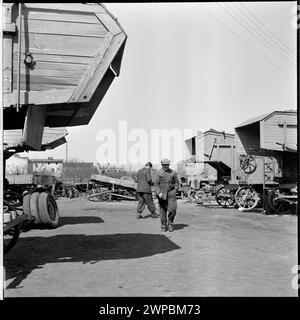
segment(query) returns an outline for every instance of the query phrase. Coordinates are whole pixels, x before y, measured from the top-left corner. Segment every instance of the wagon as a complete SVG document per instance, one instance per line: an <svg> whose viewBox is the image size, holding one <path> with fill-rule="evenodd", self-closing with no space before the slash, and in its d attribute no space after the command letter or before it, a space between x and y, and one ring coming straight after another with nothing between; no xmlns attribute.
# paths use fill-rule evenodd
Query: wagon
<svg viewBox="0 0 300 320"><path fill-rule="evenodd" d="M231 171L231 181L227 184L221 187L216 195L216 199L219 204L223 206L227 206L236 204L243 210L248 211L253 209L260 203L263 205L266 211L273 211L279 214L296 212L297 208L297 164L298 160L297 149L297 112L290 110L288 111L275 111L247 121L236 127L235 146L233 150L234 161Z"/></svg>
<svg viewBox="0 0 300 320"><path fill-rule="evenodd" d="M57 138L57 132L49 138L48 144L43 141L48 132L56 132L58 128L88 124L114 79L120 74L121 63L127 36L119 23L103 5L92 3L3 3L3 83L4 169L6 160L15 153L27 151L41 151L54 148L66 142L64 135ZM16 195L8 190L3 190L10 194L10 200L4 200L4 235L8 237L4 244L5 253L12 248L18 237L20 227L26 221L44 224L57 228L59 216L55 199L48 193L43 190L29 190L27 195Z"/></svg>

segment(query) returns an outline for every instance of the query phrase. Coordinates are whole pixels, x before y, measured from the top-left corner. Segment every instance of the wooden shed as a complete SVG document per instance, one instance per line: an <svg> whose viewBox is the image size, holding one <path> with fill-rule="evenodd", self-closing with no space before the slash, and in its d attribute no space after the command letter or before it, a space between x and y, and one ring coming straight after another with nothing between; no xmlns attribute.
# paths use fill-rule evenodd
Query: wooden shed
<svg viewBox="0 0 300 320"><path fill-rule="evenodd" d="M3 56L4 129L23 129L25 122L30 129L30 122L35 124L35 130L44 126L51 127L57 127L72 126L88 124L115 77L119 76L123 52L127 36L119 23L102 4L90 3L3 3Z"/></svg>

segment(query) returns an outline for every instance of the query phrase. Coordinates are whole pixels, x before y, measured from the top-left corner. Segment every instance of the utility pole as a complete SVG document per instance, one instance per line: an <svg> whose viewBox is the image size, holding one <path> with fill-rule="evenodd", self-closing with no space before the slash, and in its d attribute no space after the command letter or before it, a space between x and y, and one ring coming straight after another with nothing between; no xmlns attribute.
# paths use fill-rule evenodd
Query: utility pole
<svg viewBox="0 0 300 320"><path fill-rule="evenodd" d="M68 160L68 144L66 139L66 164Z"/></svg>

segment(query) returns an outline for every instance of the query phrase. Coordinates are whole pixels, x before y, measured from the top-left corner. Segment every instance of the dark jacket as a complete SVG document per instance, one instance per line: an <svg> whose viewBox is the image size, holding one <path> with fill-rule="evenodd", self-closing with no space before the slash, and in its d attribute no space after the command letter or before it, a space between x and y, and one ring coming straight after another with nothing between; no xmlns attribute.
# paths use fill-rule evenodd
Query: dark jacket
<svg viewBox="0 0 300 320"><path fill-rule="evenodd" d="M167 198L167 194L171 191L176 193L179 187L179 182L177 174L174 170L170 169L169 168L166 172L165 170L161 169L157 172L155 179L154 184L155 191L158 196L161 192L163 194L162 198L165 199Z"/></svg>
<svg viewBox="0 0 300 320"><path fill-rule="evenodd" d="M152 193L151 189L152 181L151 177L150 170L146 168L141 168L137 173L137 192L150 193Z"/></svg>

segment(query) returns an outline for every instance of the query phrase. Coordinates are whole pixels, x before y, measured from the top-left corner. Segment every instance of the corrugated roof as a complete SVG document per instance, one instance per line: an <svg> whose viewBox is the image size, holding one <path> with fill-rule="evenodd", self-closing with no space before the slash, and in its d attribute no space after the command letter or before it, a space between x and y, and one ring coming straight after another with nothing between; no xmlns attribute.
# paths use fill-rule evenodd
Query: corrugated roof
<svg viewBox="0 0 300 320"><path fill-rule="evenodd" d="M293 110L286 110L284 111L275 111L255 117L252 118L235 127L235 129L249 125L264 120L274 114L279 113L283 114L286 113L297 113L297 111Z"/></svg>

